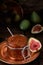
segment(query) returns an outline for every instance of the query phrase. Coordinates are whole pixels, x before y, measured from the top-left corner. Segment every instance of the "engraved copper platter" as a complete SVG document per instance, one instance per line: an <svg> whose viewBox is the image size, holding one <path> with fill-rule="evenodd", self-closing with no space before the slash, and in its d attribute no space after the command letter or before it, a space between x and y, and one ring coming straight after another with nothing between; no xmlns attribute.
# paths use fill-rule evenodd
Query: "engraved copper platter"
<svg viewBox="0 0 43 65"><path fill-rule="evenodd" d="M35 54L32 53L30 58L28 58L22 61L14 61L14 60L9 58L7 52L6 41L5 41L1 43L0 46L0 61L4 62L8 64L23 64L31 62L37 58L39 56L40 52L34 53Z"/></svg>

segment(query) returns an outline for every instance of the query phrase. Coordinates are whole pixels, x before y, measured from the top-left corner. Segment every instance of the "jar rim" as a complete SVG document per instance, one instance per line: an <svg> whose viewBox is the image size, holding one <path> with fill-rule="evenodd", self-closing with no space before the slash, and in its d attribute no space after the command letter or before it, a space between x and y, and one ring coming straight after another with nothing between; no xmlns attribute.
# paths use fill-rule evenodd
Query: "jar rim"
<svg viewBox="0 0 43 65"><path fill-rule="evenodd" d="M11 45L13 44L9 44L8 39L13 36L10 36L7 40L7 47L9 47L11 49L22 49L24 47L19 48L21 47L16 48L12 46ZM21 34L15 34L13 37L18 36L16 35L21 36L27 38L25 35ZM26 46L25 44L24 48Z"/></svg>

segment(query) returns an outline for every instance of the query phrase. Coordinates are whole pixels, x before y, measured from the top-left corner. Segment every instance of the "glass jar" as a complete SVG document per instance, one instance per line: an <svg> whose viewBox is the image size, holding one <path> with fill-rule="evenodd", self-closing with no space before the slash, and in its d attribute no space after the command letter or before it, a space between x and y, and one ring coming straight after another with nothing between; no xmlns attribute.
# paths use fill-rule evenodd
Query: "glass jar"
<svg viewBox="0 0 43 65"><path fill-rule="evenodd" d="M15 60L15 61L19 61L27 58L28 56L29 58L28 50L29 48L27 44L27 40L28 40L26 36L20 34L16 34L16 35L9 37L7 41L7 50L9 58Z"/></svg>

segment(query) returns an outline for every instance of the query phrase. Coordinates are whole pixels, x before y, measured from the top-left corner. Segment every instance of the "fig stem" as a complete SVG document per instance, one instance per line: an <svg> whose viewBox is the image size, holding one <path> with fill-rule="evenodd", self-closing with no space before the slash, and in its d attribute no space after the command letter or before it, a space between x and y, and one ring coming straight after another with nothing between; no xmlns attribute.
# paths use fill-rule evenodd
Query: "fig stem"
<svg viewBox="0 0 43 65"><path fill-rule="evenodd" d="M7 29L11 35L12 36L14 36L10 29L9 28L8 26Z"/></svg>

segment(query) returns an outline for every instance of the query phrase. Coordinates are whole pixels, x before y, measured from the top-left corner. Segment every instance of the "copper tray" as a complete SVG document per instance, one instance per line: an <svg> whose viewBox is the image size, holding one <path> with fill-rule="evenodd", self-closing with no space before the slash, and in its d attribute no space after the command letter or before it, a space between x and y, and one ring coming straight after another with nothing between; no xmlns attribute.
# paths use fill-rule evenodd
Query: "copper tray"
<svg viewBox="0 0 43 65"><path fill-rule="evenodd" d="M8 57L6 44L6 41L5 41L1 43L0 46L0 61L4 62L8 64L23 64L31 62L37 58L39 56L40 52L38 52L34 54L32 53L30 58L28 58L22 61L15 61L9 58Z"/></svg>

